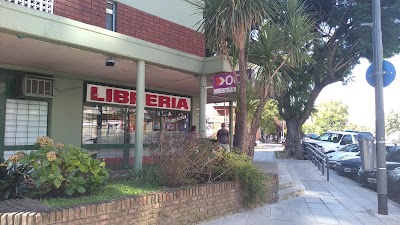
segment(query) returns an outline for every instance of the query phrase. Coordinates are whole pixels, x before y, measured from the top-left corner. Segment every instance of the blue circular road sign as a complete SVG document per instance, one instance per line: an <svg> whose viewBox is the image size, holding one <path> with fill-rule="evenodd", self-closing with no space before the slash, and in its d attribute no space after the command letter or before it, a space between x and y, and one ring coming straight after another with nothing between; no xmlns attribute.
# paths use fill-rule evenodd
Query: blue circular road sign
<svg viewBox="0 0 400 225"><path fill-rule="evenodd" d="M384 60L383 61L382 65L383 69L383 87L386 87L392 83L395 78L396 74L396 71L394 65L388 61ZM368 83L369 84L373 87L375 87L375 81L374 68L372 63L368 68L366 72L366 79Z"/></svg>

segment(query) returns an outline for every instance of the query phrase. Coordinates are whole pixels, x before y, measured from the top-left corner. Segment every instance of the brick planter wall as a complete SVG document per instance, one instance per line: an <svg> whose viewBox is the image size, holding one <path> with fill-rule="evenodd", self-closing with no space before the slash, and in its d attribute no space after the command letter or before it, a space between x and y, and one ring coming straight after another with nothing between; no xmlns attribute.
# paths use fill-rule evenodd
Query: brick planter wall
<svg viewBox="0 0 400 225"><path fill-rule="evenodd" d="M128 197L99 203L67 208L40 209L27 212L20 210L14 212L0 213L0 224L23 224L34 225L57 224L137 224L141 225L160 224L192 224L201 221L206 220L242 210L245 206L242 201L243 197L239 184L236 182L219 182L191 188L184 188L165 192L155 193L133 197ZM267 196L269 204L277 200L278 179L276 175L269 175L270 179Z"/></svg>

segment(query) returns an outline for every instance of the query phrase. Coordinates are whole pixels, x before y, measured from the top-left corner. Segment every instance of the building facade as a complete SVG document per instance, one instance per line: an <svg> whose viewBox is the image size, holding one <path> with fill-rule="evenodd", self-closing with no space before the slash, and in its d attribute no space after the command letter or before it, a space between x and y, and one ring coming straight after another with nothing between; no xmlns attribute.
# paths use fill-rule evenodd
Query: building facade
<svg viewBox="0 0 400 225"><path fill-rule="evenodd" d="M57 142L80 146L97 154L97 158L104 159L110 167L123 167L149 162L146 150L146 136L159 131L188 132L191 125L197 125L201 135L205 135L206 125L206 103L225 100L211 96L209 88L212 82L211 75L230 70L221 57L205 57L205 41L204 34L198 31L196 25L201 19L201 14L196 14L195 6L185 0L156 1L124 0L110 1L100 0L0 0L0 107L5 110L0 111L0 158L6 158L18 151L29 151L35 149L34 144L38 136L48 135Z"/></svg>

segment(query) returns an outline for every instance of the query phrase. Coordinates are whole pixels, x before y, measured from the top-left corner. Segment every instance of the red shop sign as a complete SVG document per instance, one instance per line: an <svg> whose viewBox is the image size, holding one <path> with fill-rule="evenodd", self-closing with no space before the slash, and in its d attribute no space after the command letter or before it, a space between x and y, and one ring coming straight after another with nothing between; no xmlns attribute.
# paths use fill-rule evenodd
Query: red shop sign
<svg viewBox="0 0 400 225"><path fill-rule="evenodd" d="M87 84L86 102L105 103L120 105L129 106L136 106L136 91L127 89L118 88L105 86L92 84ZM145 107L154 108L173 110L186 111L190 111L190 98L156 93L145 92Z"/></svg>

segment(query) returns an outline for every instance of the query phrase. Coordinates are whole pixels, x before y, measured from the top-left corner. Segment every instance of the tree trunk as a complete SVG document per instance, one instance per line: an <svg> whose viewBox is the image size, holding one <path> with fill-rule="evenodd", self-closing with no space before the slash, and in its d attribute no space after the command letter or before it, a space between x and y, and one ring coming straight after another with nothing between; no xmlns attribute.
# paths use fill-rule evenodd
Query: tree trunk
<svg viewBox="0 0 400 225"><path fill-rule="evenodd" d="M239 88L239 107L236 108L236 115L235 141L234 145L240 149L247 154L249 138L248 134L247 121L247 107L246 84L248 79L246 71L247 67L245 56L245 48L240 48L239 51L239 57L238 57L240 77Z"/></svg>
<svg viewBox="0 0 400 225"><path fill-rule="evenodd" d="M301 127L310 116L315 102L319 94L325 86L329 84L334 82L334 80L329 80L327 84L317 83L314 88L311 92L305 105L304 109L300 113L300 118L295 117L295 118L286 119L287 133L285 148L288 152L288 157L295 157L298 159L305 159L301 147L301 142L302 134Z"/></svg>
<svg viewBox="0 0 400 225"><path fill-rule="evenodd" d="M258 128L258 122L255 122L253 118L252 125L250 128L249 135L249 142L247 151L248 153L247 155L251 158L253 159L254 155L254 149L256 141L256 136ZM258 120L259 122L259 119Z"/></svg>
<svg viewBox="0 0 400 225"><path fill-rule="evenodd" d="M264 108L268 100L269 99L265 93L264 93L260 96L260 100L259 104L256 109L254 113L254 115L252 115L252 119L251 124L249 135L250 139L249 138L250 142L248 146L248 156L252 158L254 157L254 148L256 140L256 136L259 126L260 119ZM264 92L268 91L266 90L264 90Z"/></svg>
<svg viewBox="0 0 400 225"><path fill-rule="evenodd" d="M233 144L234 146L239 148L239 143L240 135L237 135L241 132L242 128L242 123L239 122L244 119L239 108L240 107L235 107L235 128Z"/></svg>
<svg viewBox="0 0 400 225"><path fill-rule="evenodd" d="M288 119L290 120L286 120L287 132L285 148L288 152L288 157L291 158L294 156L298 159L304 159L304 156L301 147L301 127L300 120L298 119Z"/></svg>

